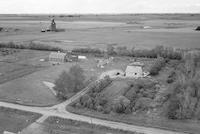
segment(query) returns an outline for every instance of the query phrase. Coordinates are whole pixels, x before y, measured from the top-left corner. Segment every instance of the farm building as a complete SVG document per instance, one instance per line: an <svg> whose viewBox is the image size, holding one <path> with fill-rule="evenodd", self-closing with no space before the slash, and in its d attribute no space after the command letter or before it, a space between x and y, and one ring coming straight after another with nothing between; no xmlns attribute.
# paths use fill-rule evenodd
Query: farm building
<svg viewBox="0 0 200 134"><path fill-rule="evenodd" d="M130 77L135 78L143 77L143 70L144 64L139 62L135 62L127 66L125 73L126 77Z"/></svg>
<svg viewBox="0 0 200 134"><path fill-rule="evenodd" d="M67 54L66 53L56 52L51 52L49 56L49 62L54 63L63 63L67 61Z"/></svg>
<svg viewBox="0 0 200 134"><path fill-rule="evenodd" d="M199 31L200 31L200 26L199 26L194 30Z"/></svg>
<svg viewBox="0 0 200 134"><path fill-rule="evenodd" d="M17 134L12 132L6 131L4 131L3 134Z"/></svg>

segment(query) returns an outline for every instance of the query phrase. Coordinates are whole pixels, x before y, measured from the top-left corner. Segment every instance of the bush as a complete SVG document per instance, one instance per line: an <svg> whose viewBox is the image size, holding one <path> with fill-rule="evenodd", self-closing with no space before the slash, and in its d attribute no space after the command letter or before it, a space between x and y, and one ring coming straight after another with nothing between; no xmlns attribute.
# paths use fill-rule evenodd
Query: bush
<svg viewBox="0 0 200 134"><path fill-rule="evenodd" d="M152 99L144 97L139 98L137 101L136 101L134 109L135 108L137 110L143 110L141 111L148 110L148 108L149 108L152 101Z"/></svg>
<svg viewBox="0 0 200 134"><path fill-rule="evenodd" d="M84 73L82 69L83 68L79 68L81 67L77 65L71 67L68 73L64 71L65 72L62 72L58 79L55 81L55 85L54 89L56 90L58 94L57 95L58 98L63 99L67 99L68 92L69 93L75 93L79 91L84 88L84 85L85 77L83 73Z"/></svg>
<svg viewBox="0 0 200 134"><path fill-rule="evenodd" d="M110 112L110 109L107 108L108 99L102 94L101 95L102 90L106 88L108 85L112 83L112 81L109 77L105 77L105 78L94 84L90 87L89 86L89 90L88 93L80 98L78 103L80 103L80 105L86 108L92 109L95 110L101 111L105 113Z"/></svg>
<svg viewBox="0 0 200 134"><path fill-rule="evenodd" d="M176 73L177 72L174 71L170 72L170 73L167 79L167 83L169 84L173 83L176 79Z"/></svg>
<svg viewBox="0 0 200 134"><path fill-rule="evenodd" d="M155 99L157 92L158 91L156 87L156 83L149 80L135 80L134 82L130 82L126 88L124 94L123 94L129 101L130 99L130 104L128 109L125 110L130 110L129 112L125 111L128 113L131 111L144 110L146 110L152 106L148 105ZM148 100L149 102L147 105Z"/></svg>
<svg viewBox="0 0 200 134"><path fill-rule="evenodd" d="M150 71L150 75L158 75L159 71L165 66L165 62L166 62L164 58L158 58L155 62L151 67L149 73Z"/></svg>
<svg viewBox="0 0 200 134"><path fill-rule="evenodd" d="M179 111L180 107L180 101L174 97L175 98L171 98L168 103L167 106L167 110L166 108L167 112L166 110L167 114L167 117L170 119L180 119L180 115Z"/></svg>
<svg viewBox="0 0 200 134"><path fill-rule="evenodd" d="M120 96L116 98L114 102L112 107L112 111L113 111L117 113L125 113L126 109L129 109L130 102L129 98L128 100L125 96Z"/></svg>

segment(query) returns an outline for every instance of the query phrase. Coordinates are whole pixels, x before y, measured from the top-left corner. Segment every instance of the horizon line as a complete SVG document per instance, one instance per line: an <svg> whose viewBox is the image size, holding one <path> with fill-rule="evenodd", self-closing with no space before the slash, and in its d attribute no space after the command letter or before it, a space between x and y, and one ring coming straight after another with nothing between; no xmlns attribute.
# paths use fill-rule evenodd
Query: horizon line
<svg viewBox="0 0 200 134"><path fill-rule="evenodd" d="M175 13L177 12L171 13L172 12L166 13L155 13L151 12L153 13L0 13L0 15L135 15L150 14L171 14L169 15L173 14L171 15L182 14L200 14L200 12L193 12L195 13L191 12L185 13L180 12L178 13L179 12Z"/></svg>

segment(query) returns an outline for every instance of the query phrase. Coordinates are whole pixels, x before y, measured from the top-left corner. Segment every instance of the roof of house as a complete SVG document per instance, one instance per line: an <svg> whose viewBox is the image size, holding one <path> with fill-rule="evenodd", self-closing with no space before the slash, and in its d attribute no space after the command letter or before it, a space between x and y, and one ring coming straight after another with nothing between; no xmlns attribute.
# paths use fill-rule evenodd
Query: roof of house
<svg viewBox="0 0 200 134"><path fill-rule="evenodd" d="M128 65L129 66L142 66L143 68L144 64L140 62L134 62Z"/></svg>
<svg viewBox="0 0 200 134"><path fill-rule="evenodd" d="M16 134L16 133L5 131L4 130L3 134Z"/></svg>
<svg viewBox="0 0 200 134"><path fill-rule="evenodd" d="M58 58L64 58L67 54L66 53L58 52L51 52L49 56L49 57Z"/></svg>

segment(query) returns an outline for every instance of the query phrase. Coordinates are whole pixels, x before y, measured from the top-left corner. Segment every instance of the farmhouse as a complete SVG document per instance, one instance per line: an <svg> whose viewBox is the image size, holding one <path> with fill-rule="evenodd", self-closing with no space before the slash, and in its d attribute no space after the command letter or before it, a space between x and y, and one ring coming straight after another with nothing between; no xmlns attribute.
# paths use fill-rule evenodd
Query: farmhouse
<svg viewBox="0 0 200 134"><path fill-rule="evenodd" d="M67 61L67 54L66 53L56 52L51 52L49 56L49 62L54 63L63 63Z"/></svg>
<svg viewBox="0 0 200 134"><path fill-rule="evenodd" d="M125 73L126 77L130 77L135 78L143 77L143 70L144 64L139 62L135 62L127 66Z"/></svg>

